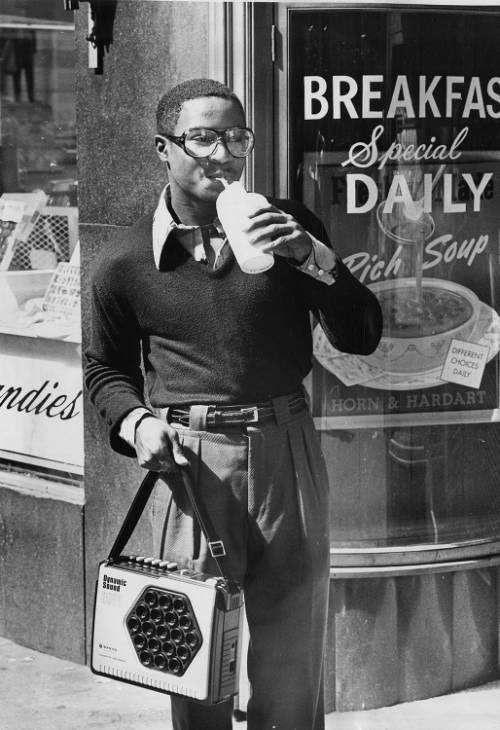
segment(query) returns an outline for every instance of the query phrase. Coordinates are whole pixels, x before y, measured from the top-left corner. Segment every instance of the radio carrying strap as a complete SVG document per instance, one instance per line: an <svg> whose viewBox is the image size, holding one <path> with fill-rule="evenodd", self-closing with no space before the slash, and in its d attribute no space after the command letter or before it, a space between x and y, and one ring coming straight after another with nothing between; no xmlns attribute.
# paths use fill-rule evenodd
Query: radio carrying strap
<svg viewBox="0 0 500 730"><path fill-rule="evenodd" d="M131 536L144 510L159 476L157 472L149 471L144 478L136 493L109 554L108 558L109 562L117 562L124 548ZM224 569L221 563L221 559L225 558L226 554L223 541L217 537L208 514L197 498L188 468L180 468L185 489L194 514L206 539L211 554L222 577L228 581L233 582Z"/></svg>

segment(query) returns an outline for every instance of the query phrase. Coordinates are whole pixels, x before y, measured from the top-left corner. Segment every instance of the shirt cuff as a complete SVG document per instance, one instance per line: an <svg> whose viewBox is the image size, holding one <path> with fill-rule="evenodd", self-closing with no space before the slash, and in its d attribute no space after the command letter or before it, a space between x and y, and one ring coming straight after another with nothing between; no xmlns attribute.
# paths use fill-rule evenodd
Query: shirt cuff
<svg viewBox="0 0 500 730"><path fill-rule="evenodd" d="M328 247L309 233L312 244L311 252L307 259L297 268L304 273L328 285L334 284L338 275L337 258L335 253Z"/></svg>
<svg viewBox="0 0 500 730"><path fill-rule="evenodd" d="M118 434L131 448L135 449L135 431L139 421L144 416L153 416L153 414L146 408L139 407L132 410L123 418L119 429Z"/></svg>

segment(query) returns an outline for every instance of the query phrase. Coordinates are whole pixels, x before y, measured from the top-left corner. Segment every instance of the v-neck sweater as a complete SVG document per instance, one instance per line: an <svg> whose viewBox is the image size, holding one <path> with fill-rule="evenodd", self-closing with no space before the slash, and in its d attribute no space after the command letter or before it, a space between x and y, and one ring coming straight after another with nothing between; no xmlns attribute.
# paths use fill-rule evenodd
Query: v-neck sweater
<svg viewBox="0 0 500 730"><path fill-rule="evenodd" d="M357 353L369 353L377 346L381 330L380 308L374 295L355 278L340 261L337 282L330 287L301 272L282 257L276 256L274 267L255 276L243 273L231 253L220 267L214 270L195 260L172 235L164 249L159 268L155 267L151 238L152 215L148 215L131 228L125 228L119 245L101 254L94 272L92 286L92 338L86 353L85 379L92 400L108 424L112 446L118 451L132 455L132 451L118 435L119 424L128 412L145 404L141 357L146 377L149 404L156 408L196 404L252 404L295 392L311 369L312 357L311 313L318 318L332 344L340 350ZM322 224L302 204L280 200L272 202L283 211L291 213L311 234L329 245Z"/></svg>

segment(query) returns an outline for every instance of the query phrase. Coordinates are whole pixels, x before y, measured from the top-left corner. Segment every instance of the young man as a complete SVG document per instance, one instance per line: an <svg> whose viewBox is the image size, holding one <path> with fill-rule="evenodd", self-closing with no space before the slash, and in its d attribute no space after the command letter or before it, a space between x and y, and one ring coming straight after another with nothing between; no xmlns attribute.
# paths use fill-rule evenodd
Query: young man
<svg viewBox="0 0 500 730"><path fill-rule="evenodd" d="M247 275L238 267L217 217L216 201L223 188L221 179L238 180L255 141L238 98L224 85L205 79L183 82L161 98L157 114L156 149L169 174L156 211L129 230L118 252L101 257L93 282L93 337L87 353L86 381L91 397L108 424L112 446L121 453L136 456L141 466L161 473L170 494L161 532L161 553L187 567L213 573L214 566L183 491L178 467L189 464L200 494L226 550L228 573L243 585L250 636L248 671L252 692L248 707L248 730L319 730L324 727L321 681L325 638L329 570L328 493L326 470L301 385L312 364L310 312L318 318L333 344L346 352L369 353L377 346L381 331L381 311L374 296L354 278L329 246L322 224L299 203L282 200L265 202L245 226L251 244L276 255L274 266L263 274ZM231 702L210 708L176 697L171 699L174 730L231 729ZM140 367L141 353L147 380L147 407Z"/></svg>

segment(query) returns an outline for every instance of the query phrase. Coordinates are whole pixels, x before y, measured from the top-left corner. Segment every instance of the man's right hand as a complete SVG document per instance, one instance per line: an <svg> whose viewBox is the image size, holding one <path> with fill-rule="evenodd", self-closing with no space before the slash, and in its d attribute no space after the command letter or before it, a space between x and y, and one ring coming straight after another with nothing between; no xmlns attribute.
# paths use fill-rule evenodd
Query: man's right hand
<svg viewBox="0 0 500 730"><path fill-rule="evenodd" d="M153 416L142 419L135 430L135 448L139 465L152 471L165 472L173 472L178 471L178 467L188 466L188 462L182 451L177 431L163 420Z"/></svg>

